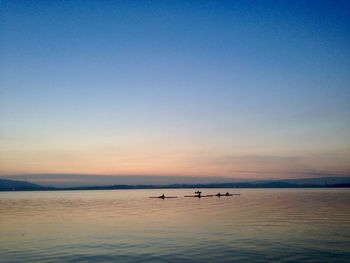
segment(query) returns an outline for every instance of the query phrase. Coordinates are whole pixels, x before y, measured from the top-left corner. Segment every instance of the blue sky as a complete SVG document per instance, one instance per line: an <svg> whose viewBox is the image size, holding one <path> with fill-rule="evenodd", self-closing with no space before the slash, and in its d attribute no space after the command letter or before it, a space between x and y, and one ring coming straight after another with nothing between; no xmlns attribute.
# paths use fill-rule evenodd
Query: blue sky
<svg viewBox="0 0 350 263"><path fill-rule="evenodd" d="M0 174L59 173L175 175L271 178L307 177L311 173L350 174L350 106L350 4L346 1L17 1L1 1L0 28L1 37L0 46L0 145Z"/></svg>

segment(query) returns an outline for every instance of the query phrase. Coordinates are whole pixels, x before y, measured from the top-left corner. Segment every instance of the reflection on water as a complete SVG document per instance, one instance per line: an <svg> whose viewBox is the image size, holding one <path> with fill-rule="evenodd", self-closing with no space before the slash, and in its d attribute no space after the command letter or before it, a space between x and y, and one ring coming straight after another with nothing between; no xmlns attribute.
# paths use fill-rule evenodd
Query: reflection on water
<svg viewBox="0 0 350 263"><path fill-rule="evenodd" d="M209 261L216 262L251 261L259 262L272 260L291 262L312 260L346 262L350 262L350 189L235 189L242 196L201 198L183 198L184 195L192 194L194 190L180 190L137 190L91 191L35 192L0 192L0 261L42 261L49 262L76 261L165 262L200 262ZM179 196L178 199L148 199L163 192L170 196ZM202 190L204 194L231 191L223 189Z"/></svg>

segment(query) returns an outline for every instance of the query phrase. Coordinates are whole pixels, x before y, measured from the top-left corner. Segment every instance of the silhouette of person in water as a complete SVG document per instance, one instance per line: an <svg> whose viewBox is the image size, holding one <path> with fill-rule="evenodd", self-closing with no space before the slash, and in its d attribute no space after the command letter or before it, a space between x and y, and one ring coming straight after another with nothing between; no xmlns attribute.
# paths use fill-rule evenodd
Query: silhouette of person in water
<svg viewBox="0 0 350 263"><path fill-rule="evenodd" d="M160 198L165 199L165 195L163 193L160 197Z"/></svg>
<svg viewBox="0 0 350 263"><path fill-rule="evenodd" d="M227 191L226 196L229 196L229 193Z"/></svg>
<svg viewBox="0 0 350 263"><path fill-rule="evenodd" d="M220 191L216 196L220 197L221 195Z"/></svg>

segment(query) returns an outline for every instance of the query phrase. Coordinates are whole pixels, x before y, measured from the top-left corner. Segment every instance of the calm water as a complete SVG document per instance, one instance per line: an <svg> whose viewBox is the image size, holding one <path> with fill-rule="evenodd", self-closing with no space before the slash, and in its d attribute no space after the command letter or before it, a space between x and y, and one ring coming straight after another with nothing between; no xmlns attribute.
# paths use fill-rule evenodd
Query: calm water
<svg viewBox="0 0 350 263"><path fill-rule="evenodd" d="M191 194L193 190L134 190L100 191L25 192L0 192L0 262L31 262L94 261L142 262L262 262L266 261L303 262L350 262L350 189L236 189L242 196L198 199L182 197ZM148 199L163 192L167 195L178 195L178 199ZM208 194L227 190L202 190Z"/></svg>

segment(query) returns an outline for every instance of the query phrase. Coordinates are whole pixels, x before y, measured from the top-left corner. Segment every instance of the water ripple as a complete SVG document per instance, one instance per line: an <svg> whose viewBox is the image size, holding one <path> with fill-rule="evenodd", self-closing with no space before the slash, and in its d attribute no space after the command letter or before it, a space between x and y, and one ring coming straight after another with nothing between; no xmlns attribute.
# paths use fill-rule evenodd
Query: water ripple
<svg viewBox="0 0 350 263"><path fill-rule="evenodd" d="M179 199L160 200L147 198L159 194L157 190L35 192L22 192L0 193L0 250L1 262L73 262L77 261L128 262L201 262L205 261L222 262L264 262L268 261L291 262L325 261L350 262L350 256L350 191L346 189L236 189L242 196L214 198L184 198L183 196L192 193L194 189L184 190L162 190L168 195L178 195ZM211 189L203 192L214 193L227 190Z"/></svg>

